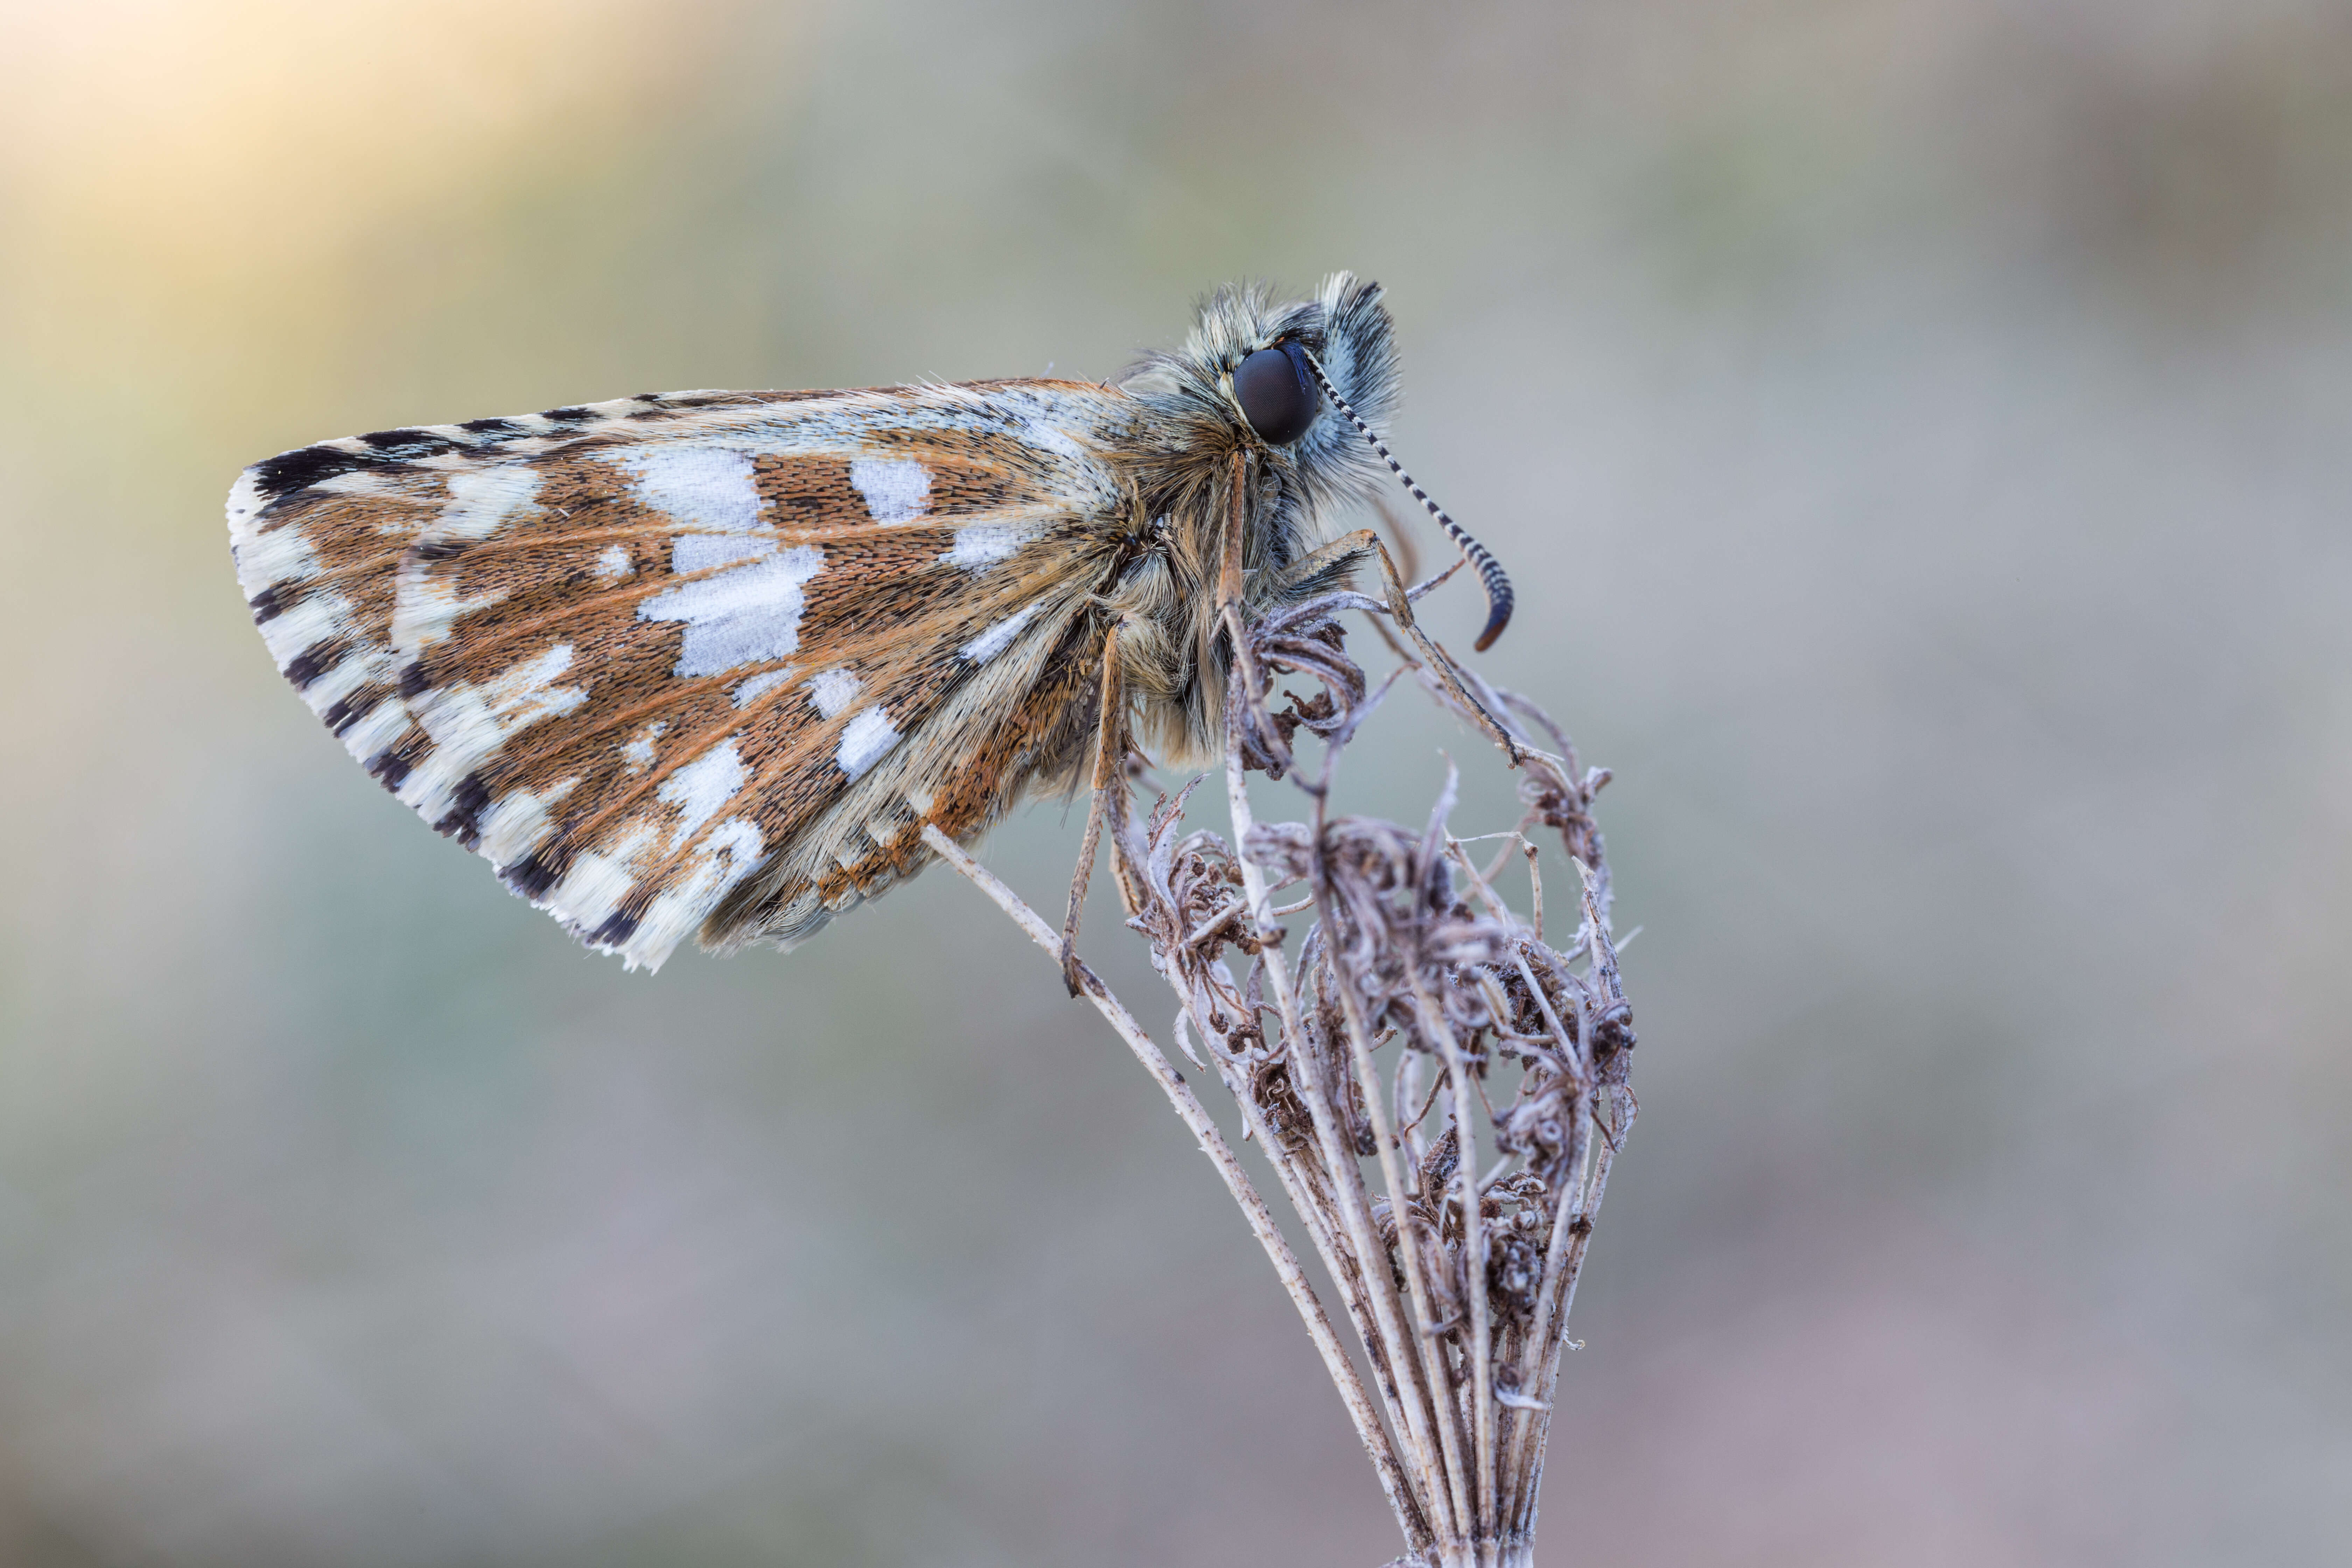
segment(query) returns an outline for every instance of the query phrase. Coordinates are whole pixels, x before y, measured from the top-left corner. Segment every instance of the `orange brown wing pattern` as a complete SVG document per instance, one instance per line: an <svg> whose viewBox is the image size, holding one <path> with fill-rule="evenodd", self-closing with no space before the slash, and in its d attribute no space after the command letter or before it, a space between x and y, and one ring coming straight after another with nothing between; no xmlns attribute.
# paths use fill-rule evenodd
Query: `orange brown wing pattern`
<svg viewBox="0 0 2352 1568"><path fill-rule="evenodd" d="M595 947L654 966L689 933L719 947L761 938L789 944L923 865L922 822L969 840L1036 782L1068 769L1088 733L1104 626L1090 606L1139 526L1110 459L1133 415L1121 394L1085 384L1031 382L830 395L676 394L463 426L387 432L291 452L247 471L229 502L240 576L278 664L361 763L424 817L493 862L508 884Z"/></svg>

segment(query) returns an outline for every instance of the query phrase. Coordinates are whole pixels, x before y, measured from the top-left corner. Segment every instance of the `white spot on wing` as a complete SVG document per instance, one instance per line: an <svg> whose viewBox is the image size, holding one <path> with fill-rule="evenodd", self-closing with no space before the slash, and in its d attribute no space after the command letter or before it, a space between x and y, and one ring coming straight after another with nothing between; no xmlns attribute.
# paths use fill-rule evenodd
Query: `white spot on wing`
<svg viewBox="0 0 2352 1568"><path fill-rule="evenodd" d="M651 765L656 757L655 742L664 734L668 727L666 721L656 721L620 748L625 763L630 773L639 772Z"/></svg>
<svg viewBox="0 0 2352 1568"><path fill-rule="evenodd" d="M745 532L762 527L761 515L766 504L754 487L752 458L743 453L693 446L656 446L618 452L609 460L633 476L635 496L646 505L695 528L722 532Z"/></svg>
<svg viewBox="0 0 2352 1568"><path fill-rule="evenodd" d="M751 868L762 849L762 837L755 825L742 818L730 818L714 828L706 841L706 848L724 849L733 856L737 863L734 872L719 888L722 891Z"/></svg>
<svg viewBox="0 0 2352 1568"><path fill-rule="evenodd" d="M562 880L550 891L541 904L560 918L587 931L600 927L635 887L632 861L654 838L654 829L640 819L627 836L600 850L579 853Z"/></svg>
<svg viewBox="0 0 2352 1568"><path fill-rule="evenodd" d="M356 761L365 763L400 737L408 729L411 716L404 702L396 697L387 697L382 700L341 736L347 751Z"/></svg>
<svg viewBox="0 0 2352 1568"><path fill-rule="evenodd" d="M378 469L361 469L331 477L308 487L310 493L363 497L403 493L405 488L395 476Z"/></svg>
<svg viewBox="0 0 2352 1568"><path fill-rule="evenodd" d="M1034 536L1034 529L1025 525L993 523L971 524L957 530L951 547L940 557L943 561L976 573L1013 556L1024 543Z"/></svg>
<svg viewBox="0 0 2352 1568"><path fill-rule="evenodd" d="M516 789L497 802L479 820L479 852L495 865L504 866L520 859L540 847L552 835L553 826L549 808L564 798L581 782L577 776L563 779L541 792Z"/></svg>
<svg viewBox="0 0 2352 1568"><path fill-rule="evenodd" d="M762 695L788 680L795 672L792 666L762 672L749 678L733 689L731 698L734 706L740 709L747 706Z"/></svg>
<svg viewBox="0 0 2352 1568"><path fill-rule="evenodd" d="M238 539L235 554L241 585L248 597L280 581L310 579L320 568L315 553L298 524L282 523L273 529Z"/></svg>
<svg viewBox="0 0 2352 1568"><path fill-rule="evenodd" d="M296 606L259 625L266 644L281 673L298 654L346 628L352 606L349 600L341 595L313 592Z"/></svg>
<svg viewBox="0 0 2352 1568"><path fill-rule="evenodd" d="M853 717L842 731L836 763L852 781L860 776L894 746L900 737L882 706L866 708Z"/></svg>
<svg viewBox="0 0 2352 1568"><path fill-rule="evenodd" d="M778 660L798 650L800 624L804 606L803 585L824 569L824 552L817 545L801 545L708 579L688 583L646 599L637 608L640 620L685 622L686 628L675 675L685 677L719 673L747 664Z"/></svg>
<svg viewBox="0 0 2352 1568"><path fill-rule="evenodd" d="M552 646L535 658L516 663L485 686L467 682L429 692L416 701L415 717L436 746L403 784L397 797L434 821L446 811L456 784L515 734L541 721L573 711L588 699L585 685L555 685L573 662L574 646L567 642Z"/></svg>
<svg viewBox="0 0 2352 1568"><path fill-rule="evenodd" d="M598 580L608 583L620 581L633 574L634 566L627 550L617 542L607 546L598 554L593 568L593 574Z"/></svg>
<svg viewBox="0 0 2352 1568"><path fill-rule="evenodd" d="M249 525L263 504L257 467L246 469L233 486L226 504L226 512L234 546L242 547L250 537Z"/></svg>
<svg viewBox="0 0 2352 1568"><path fill-rule="evenodd" d="M391 628L394 646L413 657L425 648L448 637L458 617L497 605L506 596L504 589L467 597L458 594L454 579L435 574L430 565L413 562L404 567L399 578Z"/></svg>
<svg viewBox="0 0 2352 1568"><path fill-rule="evenodd" d="M680 535L673 538L671 567L673 574L684 574L772 556L779 546L774 537L762 533L696 533Z"/></svg>
<svg viewBox="0 0 2352 1568"><path fill-rule="evenodd" d="M1084 458L1084 449L1065 431L1040 419L1033 419L1024 424L1023 437L1031 446L1071 458Z"/></svg>
<svg viewBox="0 0 2352 1568"><path fill-rule="evenodd" d="M806 682L813 702L821 715L828 719L838 715L855 700L860 689L860 682L855 674L845 668L827 669Z"/></svg>
<svg viewBox="0 0 2352 1568"><path fill-rule="evenodd" d="M716 826L662 891L651 900L636 929L620 949L627 966L657 969L677 944L694 931L730 889L758 867L763 847L762 837L755 825L741 817L730 817Z"/></svg>
<svg viewBox="0 0 2352 1568"><path fill-rule="evenodd" d="M908 521L928 509L929 473L919 462L904 458L858 458L850 463L850 481L865 499L874 521L887 523Z"/></svg>
<svg viewBox="0 0 2352 1568"><path fill-rule="evenodd" d="M378 678L383 667L390 662L381 652L363 648L349 653L331 668L302 689L301 696L313 711L320 714L369 679Z"/></svg>
<svg viewBox="0 0 2352 1568"><path fill-rule="evenodd" d="M487 538L512 513L534 503L541 479L538 471L523 465L508 466L453 472L447 482L448 500L431 532L474 542Z"/></svg>
<svg viewBox="0 0 2352 1568"><path fill-rule="evenodd" d="M961 658L973 664L981 664L992 659L1005 649L1041 606L1034 602L1006 616L968 642L959 650Z"/></svg>
<svg viewBox="0 0 2352 1568"><path fill-rule="evenodd" d="M709 819L724 807L740 790L748 775L740 756L739 736L728 739L671 773L656 791L657 798L678 808L679 818L673 831L673 843L690 839Z"/></svg>

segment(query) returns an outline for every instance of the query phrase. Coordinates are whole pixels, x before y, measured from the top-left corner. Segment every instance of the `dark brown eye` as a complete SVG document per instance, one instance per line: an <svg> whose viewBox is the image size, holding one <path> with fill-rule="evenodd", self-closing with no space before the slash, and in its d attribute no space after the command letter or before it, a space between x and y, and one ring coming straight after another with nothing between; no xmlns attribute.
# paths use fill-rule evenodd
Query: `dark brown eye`
<svg viewBox="0 0 2352 1568"><path fill-rule="evenodd" d="M1271 445L1288 445L1305 433L1318 409L1319 399L1299 348L1295 342L1256 351L1245 358L1234 374L1234 395L1250 426L1260 437Z"/></svg>

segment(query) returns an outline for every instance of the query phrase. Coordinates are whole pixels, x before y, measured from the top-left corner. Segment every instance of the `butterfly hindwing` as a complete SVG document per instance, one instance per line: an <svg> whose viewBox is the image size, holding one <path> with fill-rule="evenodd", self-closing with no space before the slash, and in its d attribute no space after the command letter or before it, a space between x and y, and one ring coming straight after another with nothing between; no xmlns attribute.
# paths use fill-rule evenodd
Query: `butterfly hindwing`
<svg viewBox="0 0 2352 1568"><path fill-rule="evenodd" d="M362 437L292 452L250 469L230 502L241 577L279 666L361 763L424 817L492 861L507 882L592 944L655 965L688 934L720 946L757 937L790 942L921 866L923 821L966 840L1083 747L1102 637L1090 601L1136 528L1117 468L1101 454L1118 441L1122 398L1087 384L1029 382L828 395L680 394Z"/></svg>

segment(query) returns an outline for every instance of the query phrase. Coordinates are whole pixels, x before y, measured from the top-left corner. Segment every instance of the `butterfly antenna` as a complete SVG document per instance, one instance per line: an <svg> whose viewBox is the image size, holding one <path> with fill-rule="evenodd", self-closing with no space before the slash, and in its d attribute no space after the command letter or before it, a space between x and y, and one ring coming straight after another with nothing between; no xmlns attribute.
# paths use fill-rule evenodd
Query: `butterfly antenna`
<svg viewBox="0 0 2352 1568"><path fill-rule="evenodd" d="M1303 358L1325 394L1351 423L1452 540L1480 577L1490 610L1486 625L1474 645L1475 651L1485 651L1498 638L1511 618L1516 596L1507 574L1494 555L1434 501L1402 466L1361 416L1339 393L1316 357L1300 344Z"/></svg>

